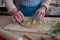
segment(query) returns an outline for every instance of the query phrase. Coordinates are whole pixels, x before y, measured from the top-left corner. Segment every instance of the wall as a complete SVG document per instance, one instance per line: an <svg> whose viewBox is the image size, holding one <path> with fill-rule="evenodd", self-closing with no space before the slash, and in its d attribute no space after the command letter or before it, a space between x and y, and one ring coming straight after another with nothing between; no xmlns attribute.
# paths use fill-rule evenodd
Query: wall
<svg viewBox="0 0 60 40"><path fill-rule="evenodd" d="M48 10L47 15L60 15L60 0L52 0L51 4L52 4L54 5L50 5Z"/></svg>

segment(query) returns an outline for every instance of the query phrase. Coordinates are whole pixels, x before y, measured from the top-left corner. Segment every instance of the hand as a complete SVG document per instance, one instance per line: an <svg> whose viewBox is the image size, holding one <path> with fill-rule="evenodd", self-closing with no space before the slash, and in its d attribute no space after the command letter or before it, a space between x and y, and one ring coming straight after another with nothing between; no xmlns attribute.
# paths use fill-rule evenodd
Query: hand
<svg viewBox="0 0 60 40"><path fill-rule="evenodd" d="M21 11L17 11L16 9L12 9L10 12L10 13L12 16L13 21L16 22L22 22L24 20L24 16Z"/></svg>
<svg viewBox="0 0 60 40"><path fill-rule="evenodd" d="M39 18L43 18L45 16L46 8L47 7L42 7L40 8L35 12L34 17Z"/></svg>

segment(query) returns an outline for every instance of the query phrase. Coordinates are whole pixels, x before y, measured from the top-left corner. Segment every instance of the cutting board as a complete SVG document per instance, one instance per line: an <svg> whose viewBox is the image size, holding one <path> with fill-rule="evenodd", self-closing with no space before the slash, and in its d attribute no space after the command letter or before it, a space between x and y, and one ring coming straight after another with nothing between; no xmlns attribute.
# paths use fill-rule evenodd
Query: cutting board
<svg viewBox="0 0 60 40"><path fill-rule="evenodd" d="M40 26L33 27L31 28L23 27L17 23L11 23L5 26L4 29L9 30L18 31L31 32L41 33L45 33L45 30L46 28L51 29L52 27L50 26L54 23L52 22L59 21L60 19L58 18L53 18L55 19L51 18L50 19L48 18L44 19L45 21L45 23L38 25Z"/></svg>

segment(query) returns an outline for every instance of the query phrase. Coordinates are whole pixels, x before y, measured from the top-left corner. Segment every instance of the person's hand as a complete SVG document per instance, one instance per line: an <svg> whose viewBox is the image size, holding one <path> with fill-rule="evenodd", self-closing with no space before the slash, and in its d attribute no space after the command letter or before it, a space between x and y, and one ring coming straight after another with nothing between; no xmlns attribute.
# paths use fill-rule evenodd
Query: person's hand
<svg viewBox="0 0 60 40"><path fill-rule="evenodd" d="M21 11L17 11L16 9L12 9L10 12L10 13L12 16L13 21L16 22L20 22L24 21L24 16Z"/></svg>
<svg viewBox="0 0 60 40"><path fill-rule="evenodd" d="M46 9L47 8L43 6L37 10L34 15L35 18L43 18L45 15Z"/></svg>

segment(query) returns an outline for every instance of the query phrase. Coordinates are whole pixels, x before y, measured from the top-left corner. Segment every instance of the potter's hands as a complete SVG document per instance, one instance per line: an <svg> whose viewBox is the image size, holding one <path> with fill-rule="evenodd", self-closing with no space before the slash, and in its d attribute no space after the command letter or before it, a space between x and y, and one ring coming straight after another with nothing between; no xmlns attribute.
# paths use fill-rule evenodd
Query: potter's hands
<svg viewBox="0 0 60 40"><path fill-rule="evenodd" d="M21 11L17 11L16 9L12 9L10 12L10 13L12 16L13 21L16 22L20 22L24 21L24 16Z"/></svg>
<svg viewBox="0 0 60 40"><path fill-rule="evenodd" d="M43 6L37 10L34 15L35 18L43 18L45 16L46 8L47 7Z"/></svg>

